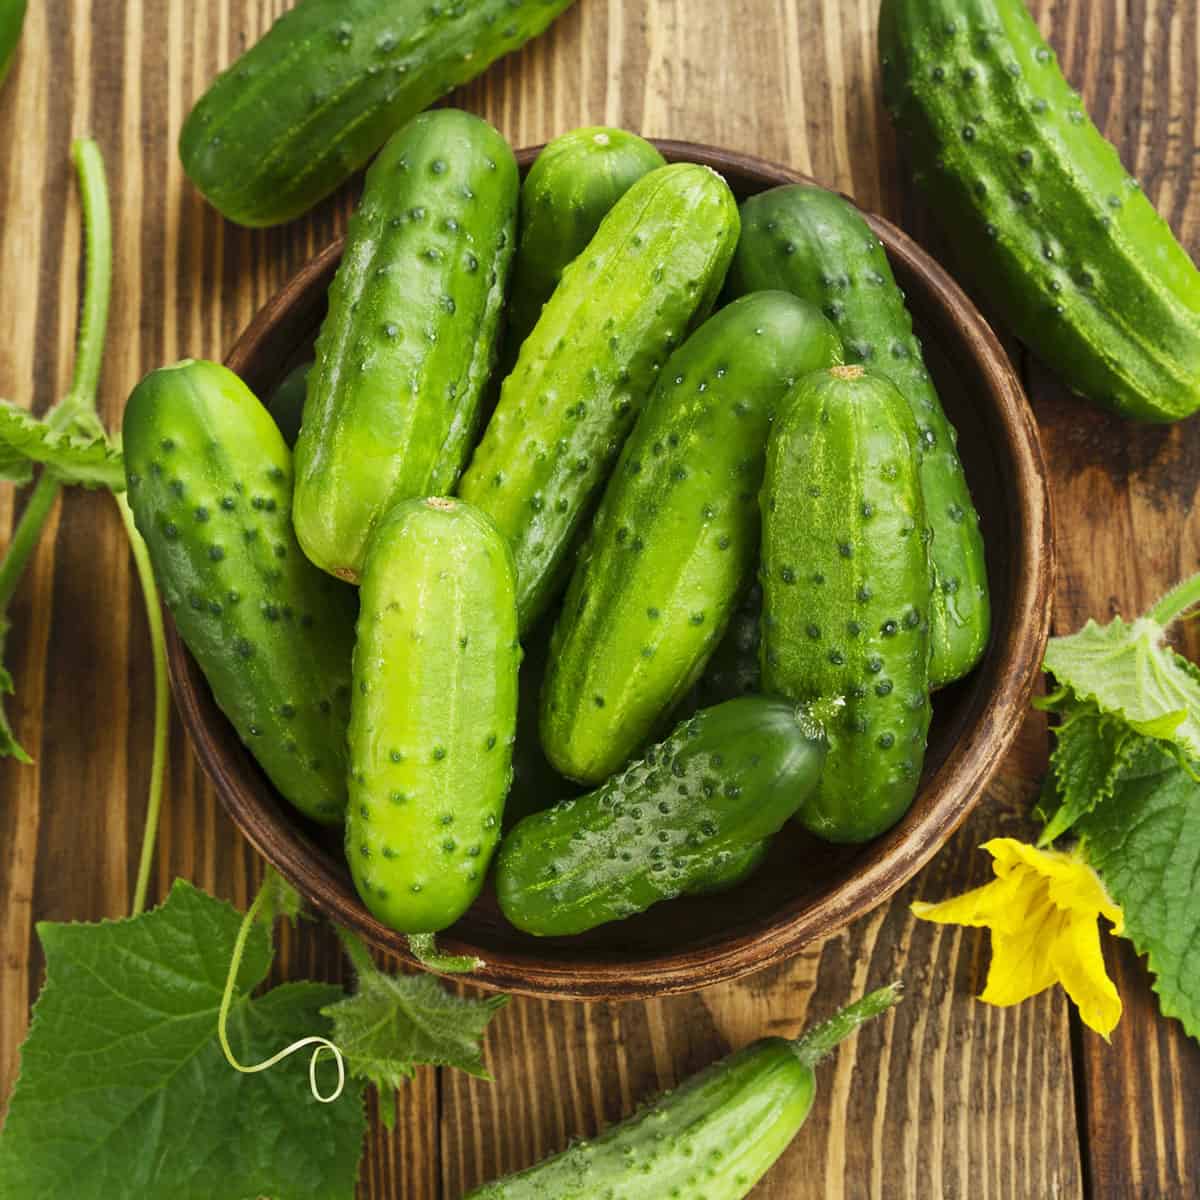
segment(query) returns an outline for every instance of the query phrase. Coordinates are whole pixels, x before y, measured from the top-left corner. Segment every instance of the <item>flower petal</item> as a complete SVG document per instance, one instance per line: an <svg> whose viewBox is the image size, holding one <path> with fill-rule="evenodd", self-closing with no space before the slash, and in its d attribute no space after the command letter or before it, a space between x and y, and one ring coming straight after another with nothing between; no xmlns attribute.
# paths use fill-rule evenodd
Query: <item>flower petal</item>
<svg viewBox="0 0 1200 1200"><path fill-rule="evenodd" d="M1107 974L1102 952L1098 925L1093 916L1080 914L1071 917L1053 946L1053 964L1055 973L1076 1006L1083 1022L1107 1040L1121 1017L1122 1005L1117 989Z"/></svg>
<svg viewBox="0 0 1200 1200"><path fill-rule="evenodd" d="M1057 981L1051 951L1063 923L1062 917L1050 906L1043 904L1036 910L1032 923L1014 933L995 931L992 938L992 957L986 985L980 996L981 1001L999 1006L1016 1004L1043 991Z"/></svg>

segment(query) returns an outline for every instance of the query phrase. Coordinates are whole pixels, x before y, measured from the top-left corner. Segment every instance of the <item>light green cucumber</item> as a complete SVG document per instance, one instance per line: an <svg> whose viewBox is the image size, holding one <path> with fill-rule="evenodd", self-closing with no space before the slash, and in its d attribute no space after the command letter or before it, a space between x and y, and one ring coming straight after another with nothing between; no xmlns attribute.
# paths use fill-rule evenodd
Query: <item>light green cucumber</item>
<svg viewBox="0 0 1200 1200"><path fill-rule="evenodd" d="M287 374L267 400L267 408L289 447L294 448L301 426L307 387L307 380L313 364L308 361L296 366Z"/></svg>
<svg viewBox="0 0 1200 1200"><path fill-rule="evenodd" d="M860 363L890 379L907 399L916 422L922 450L921 475L923 492L933 537L931 553L934 588L930 620L932 684L940 687L968 673L981 657L990 635L990 602L983 537L957 448L957 433L947 419L925 363L902 292L897 288L884 248L859 211L845 198L818 186L790 185L759 193L742 204L743 230L729 280L734 293L779 286L820 305L842 335L847 363Z"/></svg>
<svg viewBox="0 0 1200 1200"><path fill-rule="evenodd" d="M492 517L513 548L518 574L518 607L522 629L528 629L548 605L563 577L570 548L666 358L707 312L721 286L739 231L736 203L725 181L706 167L674 163L643 176L613 207L584 252L567 268L502 388L500 400L458 489L460 495Z"/></svg>
<svg viewBox="0 0 1200 1200"><path fill-rule="evenodd" d="M435 933L456 921L478 895L500 832L505 798L510 785L520 654L516 631L515 576L510 550L487 518L461 501L436 498L400 502L380 521L371 540L360 589L360 611L353 663L354 687L349 735L350 779L345 850L360 897L376 917L391 928L407 934Z"/></svg>
<svg viewBox="0 0 1200 1200"><path fill-rule="evenodd" d="M764 690L833 713L826 723L829 751L820 784L799 808L798 818L812 832L833 842L863 842L893 825L909 807L919 784L929 720L929 534L921 488L917 430L907 403L888 379L848 365L810 376L799 383L770 439L762 494L763 544L761 570L764 604L761 648Z"/></svg>
<svg viewBox="0 0 1200 1200"><path fill-rule="evenodd" d="M123 438L129 502L149 552L158 583L179 632L206 677L216 701L279 792L306 815L323 822L339 822L346 803L346 728L350 703L350 675L354 622L354 592L311 565L300 551L291 526L292 471L290 453L269 413L235 374L212 362L188 361L150 373L134 390L124 411Z"/></svg>
<svg viewBox="0 0 1200 1200"><path fill-rule="evenodd" d="M647 741L693 685L719 640L739 599L752 577L761 542L758 503L769 425L785 397L800 377L841 360L841 346L835 330L816 308L784 292L760 292L735 301L705 322L667 361L656 388L626 442L572 576L553 639L542 703L540 738L549 759L562 774L585 783L599 783L621 767Z"/></svg>
<svg viewBox="0 0 1200 1200"><path fill-rule="evenodd" d="M521 188L520 239L515 262L505 337L508 363L515 362L519 347L534 327L544 305L560 281L563 270L586 248L610 209L640 177L664 164L664 158L653 145L632 133L609 127L586 127L564 134L545 145L530 169Z"/></svg>
<svg viewBox="0 0 1200 1200"><path fill-rule="evenodd" d="M392 138L369 171L362 200L350 226L345 252L330 292L329 311L319 334L296 452L295 528L303 549L318 566L352 582L358 579L372 526L396 501L451 492L473 444L482 394L495 358L498 324L513 247L518 189L517 166L508 145L490 125L467 113L448 109L422 114Z"/></svg>

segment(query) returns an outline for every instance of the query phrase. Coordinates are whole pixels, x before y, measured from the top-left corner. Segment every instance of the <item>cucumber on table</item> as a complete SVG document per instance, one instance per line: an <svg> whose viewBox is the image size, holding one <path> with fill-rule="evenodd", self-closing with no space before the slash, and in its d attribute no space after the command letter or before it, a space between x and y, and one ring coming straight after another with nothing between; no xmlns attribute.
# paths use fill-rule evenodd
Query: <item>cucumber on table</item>
<svg viewBox="0 0 1200 1200"><path fill-rule="evenodd" d="M300 216L349 178L395 131L445 93L477 76L495 60L542 32L573 0L447 0L298 0L259 41L216 78L185 120L179 146L185 171L208 200L227 218L247 226L269 226Z"/></svg>
<svg viewBox="0 0 1200 1200"><path fill-rule="evenodd" d="M769 441L762 497L763 539L761 574L764 598L762 661L764 691L833 711L826 724L830 749L819 784L799 808L798 819L812 832L833 842L863 842L893 825L910 806L919 782L929 721L929 535L922 494L916 426L906 401L886 378L848 365L809 376L798 385Z"/></svg>
<svg viewBox="0 0 1200 1200"><path fill-rule="evenodd" d="M296 451L295 526L300 543L314 563L341 578L357 581L373 524L398 500L451 492L474 441L481 398L495 359L499 319L514 245L519 180L512 151L488 123L459 110L443 109L419 116L393 137L368 172L362 200L350 224L344 255L330 292L329 310L319 334Z"/></svg>
<svg viewBox="0 0 1200 1200"><path fill-rule="evenodd" d="M123 438L129 502L151 558L156 578L183 640L199 664L220 707L280 793L305 814L321 822L339 822L346 803L346 730L349 710L355 598L353 590L313 567L300 551L291 526L292 471L290 453L270 415L239 378L221 365L187 361L150 373L134 390L124 411Z"/></svg>
<svg viewBox="0 0 1200 1200"><path fill-rule="evenodd" d="M666 163L656 148L642 138L624 130L602 126L575 129L546 144L531 167L521 188L520 235L507 314L506 359L514 363L520 346L536 324L542 308L558 284L564 269L585 249L610 209L640 177Z"/></svg>
<svg viewBox="0 0 1200 1200"><path fill-rule="evenodd" d="M863 1023L886 1012L899 998L899 986L894 984L870 993L796 1039L763 1038L719 1061L593 1139L577 1141L562 1152L529 1169L472 1190L466 1200L743 1200L789 1145L810 1112L816 1089L814 1067Z"/></svg>
<svg viewBox="0 0 1200 1200"><path fill-rule="evenodd" d="M931 551L934 587L930 620L932 686L939 687L963 676L975 666L987 645L990 631L990 602L983 540L979 520L956 448L957 434L944 413L912 328L912 322L882 246L858 210L842 196L815 186L789 185L751 196L742 206L742 234L730 274L730 290L737 294L766 287L781 287L821 306L842 336L847 363L860 363L892 380L908 402L917 425L922 450L921 479L933 539Z"/></svg>
<svg viewBox="0 0 1200 1200"><path fill-rule="evenodd" d="M360 591L361 606L353 660L354 691L349 732L350 774L345 851L363 903L387 926L407 934L435 933L456 921L479 893L500 833L504 802L510 785L520 656L516 633L515 576L509 548L487 518L459 500L435 498L400 502L379 522L370 544Z"/></svg>
<svg viewBox="0 0 1200 1200"><path fill-rule="evenodd" d="M575 934L642 911L664 899L718 888L740 881L762 858L764 842L780 829L817 786L825 754L825 734L803 707L781 700L750 696L702 711L682 722L670 736L597 790L523 819L505 838L497 861L496 888L502 912L517 929L543 937Z"/></svg>
<svg viewBox="0 0 1200 1200"><path fill-rule="evenodd" d="M841 361L841 344L833 327L816 308L784 292L760 292L733 302L708 320L668 360L623 449L574 571L554 633L542 701L540 736L549 760L566 776L592 785L604 780L647 743L697 679L752 576L761 543L758 503L769 426L783 399L800 377Z"/></svg>
<svg viewBox="0 0 1200 1200"><path fill-rule="evenodd" d="M736 203L726 183L710 169L693 164L673 164L646 174L616 203L583 253L567 268L502 387L499 403L459 485L459 495L491 516L512 545L518 571L518 606L522 631L528 629L548 605L562 577L569 549L636 416L652 389L664 360L710 307L723 281L739 229Z"/></svg>
<svg viewBox="0 0 1200 1200"><path fill-rule="evenodd" d="M884 0L880 16L879 49L885 100L923 186L957 252L959 265L1014 332L1084 397L1134 419L1169 423L1200 408L1200 273L1089 117L1021 0Z"/></svg>

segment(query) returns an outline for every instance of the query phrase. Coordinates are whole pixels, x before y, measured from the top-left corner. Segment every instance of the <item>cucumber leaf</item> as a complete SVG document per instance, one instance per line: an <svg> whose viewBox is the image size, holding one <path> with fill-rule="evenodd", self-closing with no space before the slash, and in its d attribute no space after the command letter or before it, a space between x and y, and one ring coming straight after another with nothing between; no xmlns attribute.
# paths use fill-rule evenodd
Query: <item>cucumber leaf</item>
<svg viewBox="0 0 1200 1200"><path fill-rule="evenodd" d="M123 456L120 449L111 443L99 419L94 412L85 409L63 420L61 429L56 423L38 420L26 410L8 401L0 401L0 480L22 483L29 482L32 463L42 463L65 483L91 487L105 487L113 491L123 491L125 486Z"/></svg>
<svg viewBox="0 0 1200 1200"><path fill-rule="evenodd" d="M365 1122L360 1088L331 1106L317 1103L309 1093L306 1062L293 1058L260 1075L240 1075L225 1064L216 1036L218 1006L241 914L183 881L177 881L163 906L135 918L91 924L42 923L37 927L46 954L47 976L22 1053L22 1065L0 1141L0 1196L69 1196L76 1200L353 1200ZM268 931L257 925L250 932L230 1021L231 1041L248 1060L263 1057L301 1037L329 1029L319 1012L341 993L336 987L308 982L282 985L251 1001L248 994L265 976L273 955Z"/></svg>
<svg viewBox="0 0 1200 1200"><path fill-rule="evenodd" d="M1200 784L1179 758L1154 740L1142 738L1119 771L1111 794L1079 818L1076 829L1083 840L1084 853L1124 912L1125 932L1139 953L1147 955L1163 1015L1178 1018L1189 1035L1200 1039Z"/></svg>
<svg viewBox="0 0 1200 1200"><path fill-rule="evenodd" d="M1192 665L1164 643L1164 627L1147 615L1128 624L1119 617L1102 627L1091 619L1078 633L1049 640L1043 665L1074 700L1091 702L1099 713L1116 717L1136 732L1176 744L1193 758L1200 758L1200 679Z"/></svg>
<svg viewBox="0 0 1200 1200"><path fill-rule="evenodd" d="M509 998L502 995L479 998L460 997L448 991L431 975L386 974L376 969L364 944L353 934L339 927L338 934L357 974L356 992L321 1010L333 1023L332 1039L342 1052L351 1076L374 1084L381 1093L380 1114L390 1129L394 1121L394 1105L382 1102L389 1090L397 1090L413 1076L416 1065L423 1064L454 1067L480 1079L490 1079L482 1059L482 1039L489 1022Z"/></svg>

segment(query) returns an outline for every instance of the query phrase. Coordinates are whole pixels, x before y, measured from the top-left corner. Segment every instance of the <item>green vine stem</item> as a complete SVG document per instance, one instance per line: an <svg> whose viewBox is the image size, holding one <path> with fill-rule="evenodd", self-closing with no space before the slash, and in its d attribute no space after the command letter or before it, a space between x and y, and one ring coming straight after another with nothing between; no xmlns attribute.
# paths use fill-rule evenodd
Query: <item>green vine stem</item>
<svg viewBox="0 0 1200 1200"><path fill-rule="evenodd" d="M346 1076L344 1059L338 1047L327 1038L315 1035L299 1039L264 1061L250 1066L241 1064L234 1054L228 1038L228 1021L237 980L249 935L275 885L272 869L268 869L258 893L243 917L234 945L218 1015L218 1038L225 1057L230 1066L240 1073L249 1074L266 1071L295 1052L310 1046L314 1047L309 1063L309 1083L312 1096L321 1103L332 1103L340 1097L344 1089ZM332 1053L337 1067L338 1080L335 1089L327 1095L321 1092L316 1075L317 1068L323 1052Z"/></svg>
<svg viewBox="0 0 1200 1200"><path fill-rule="evenodd" d="M1147 615L1158 624L1166 627L1190 608L1200 602L1200 571L1179 583L1157 602Z"/></svg>
<svg viewBox="0 0 1200 1200"><path fill-rule="evenodd" d="M901 994L900 982L894 982L868 994L831 1017L803 1034L792 1043L795 1052L806 1065L813 1066L864 1023L884 1013L899 1001Z"/></svg>
<svg viewBox="0 0 1200 1200"><path fill-rule="evenodd" d="M150 635L153 662L154 702L153 746L148 800L131 915L141 914L145 906L159 823L167 760L169 724L169 693L164 631L161 607L147 548L135 526L133 515L124 494L113 494L128 536L142 591Z"/></svg>

